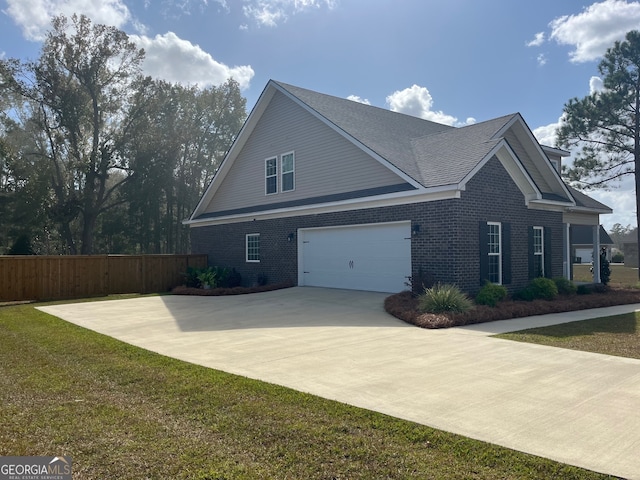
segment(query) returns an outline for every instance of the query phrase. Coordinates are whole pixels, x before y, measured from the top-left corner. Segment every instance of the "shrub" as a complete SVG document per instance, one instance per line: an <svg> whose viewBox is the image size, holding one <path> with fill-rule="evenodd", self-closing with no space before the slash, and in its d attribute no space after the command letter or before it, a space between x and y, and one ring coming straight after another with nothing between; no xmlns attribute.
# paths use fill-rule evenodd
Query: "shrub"
<svg viewBox="0 0 640 480"><path fill-rule="evenodd" d="M535 299L533 290L531 288L527 287L525 288L515 292L512 296L513 300L528 301L532 301Z"/></svg>
<svg viewBox="0 0 640 480"><path fill-rule="evenodd" d="M212 288L217 288L217 279L218 279L216 270L210 267L202 269L198 272L197 277L200 282L202 286L208 286Z"/></svg>
<svg viewBox="0 0 640 480"><path fill-rule="evenodd" d="M540 299L553 300L558 294L558 289L556 285L553 280L543 277L539 277L532 280L527 288L531 290L533 295L533 299Z"/></svg>
<svg viewBox="0 0 640 480"><path fill-rule="evenodd" d="M184 282L186 287L191 288L200 288L201 284L200 280L198 279L198 275L201 270L193 267L188 267L187 272L182 274L184 278Z"/></svg>
<svg viewBox="0 0 640 480"><path fill-rule="evenodd" d="M592 290L589 285L578 285L577 288L577 294L580 295L587 295L592 293Z"/></svg>
<svg viewBox="0 0 640 480"><path fill-rule="evenodd" d="M617 253L612 256L612 263L623 263L624 261L624 254L620 253Z"/></svg>
<svg viewBox="0 0 640 480"><path fill-rule="evenodd" d="M241 286L242 281L241 274L237 272L235 268L230 269L232 270L225 269L224 275L222 275L218 283L220 287L225 288L233 288Z"/></svg>
<svg viewBox="0 0 640 480"><path fill-rule="evenodd" d="M513 299L516 300L531 301L537 299L541 299L552 300L558 296L558 288L553 280L542 277L538 277L531 281L527 287L517 292L513 295Z"/></svg>
<svg viewBox="0 0 640 480"><path fill-rule="evenodd" d="M495 307L499 301L504 300L507 296L507 289L502 285L495 284L488 282L486 282L479 292L475 299L475 303L482 305L487 305L493 307Z"/></svg>
<svg viewBox="0 0 640 480"><path fill-rule="evenodd" d="M472 308L473 304L466 294L460 291L458 287L454 285L437 283L433 287L425 289L424 293L419 298L419 308L421 312L435 313L452 312L464 312Z"/></svg>
<svg viewBox="0 0 640 480"><path fill-rule="evenodd" d="M577 293L580 295L584 295L594 293L605 293L609 291L609 287L605 285L601 284L585 284L577 286Z"/></svg>
<svg viewBox="0 0 640 480"><path fill-rule="evenodd" d="M600 279L603 285L607 285L609 282L611 273L610 266L609 262L606 257L606 253L602 253L600 257Z"/></svg>
<svg viewBox="0 0 640 480"><path fill-rule="evenodd" d="M553 280L557 288L559 294L566 295L575 294L577 290L576 285L571 281L563 277L557 277L553 279Z"/></svg>

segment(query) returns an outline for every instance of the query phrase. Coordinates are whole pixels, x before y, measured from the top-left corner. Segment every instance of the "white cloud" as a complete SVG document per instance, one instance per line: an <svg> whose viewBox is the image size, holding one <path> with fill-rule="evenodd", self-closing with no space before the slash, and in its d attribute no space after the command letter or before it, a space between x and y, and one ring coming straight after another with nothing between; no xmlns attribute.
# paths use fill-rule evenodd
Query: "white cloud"
<svg viewBox="0 0 640 480"><path fill-rule="evenodd" d="M605 229L610 230L614 224L619 223L624 226L629 225L635 227L637 224L636 213L635 194L631 177L623 182L618 188L606 191L604 190L593 190L586 192L589 196L608 206L613 210L613 214L600 216L600 222L604 225Z"/></svg>
<svg viewBox="0 0 640 480"><path fill-rule="evenodd" d="M542 53L537 56L537 61L538 65L542 67L543 66L548 62L544 53Z"/></svg>
<svg viewBox="0 0 640 480"><path fill-rule="evenodd" d="M475 119L470 117L464 122L459 122L455 116L448 115L441 111L432 111L433 99L428 89L414 84L413 86L400 91L396 91L387 97L386 101L392 111L403 113L446 125L459 126L475 123Z"/></svg>
<svg viewBox="0 0 640 480"><path fill-rule="evenodd" d="M526 43L527 48L528 47L534 47L541 46L544 42L545 38L545 34L544 32L540 32L535 35L534 39Z"/></svg>
<svg viewBox="0 0 640 480"><path fill-rule="evenodd" d="M214 60L210 54L188 41L180 38L171 31L163 35L157 35L153 38L133 35L129 38L146 51L146 56L142 67L145 73L155 78L160 78L170 82L176 82L186 84L197 84L202 87L221 84L231 77L237 81L242 89L248 88L255 73L251 66L242 66L230 67Z"/></svg>
<svg viewBox="0 0 640 480"><path fill-rule="evenodd" d="M337 5L337 0L244 0L243 11L244 15L254 21L261 26L274 27L283 22L286 22L290 16L315 8L316 9L325 7L331 10Z"/></svg>
<svg viewBox="0 0 640 480"><path fill-rule="evenodd" d="M549 24L552 31L550 37L560 44L573 46L574 50L570 54L570 60L575 63L591 61L598 59L618 40L623 40L626 33L631 30L640 28L640 2L635 1L629 2L625 0L606 0L599 3L595 3L585 9L580 14L566 15L555 19Z"/></svg>
<svg viewBox="0 0 640 480"><path fill-rule="evenodd" d="M560 117L557 122L535 128L532 132L533 134L540 144L550 146L555 146L557 138L556 130L560 127L563 117Z"/></svg>
<svg viewBox="0 0 640 480"><path fill-rule="evenodd" d="M356 95L350 95L346 98L349 100L353 101L367 105L371 105L370 101L368 99L364 99Z"/></svg>
<svg viewBox="0 0 640 480"><path fill-rule="evenodd" d="M594 93L602 91L604 88L603 80L599 77L593 75L590 79L589 85L590 89L590 94L594 94Z"/></svg>
<svg viewBox="0 0 640 480"><path fill-rule="evenodd" d="M123 0L7 0L8 7L4 12L21 28L25 38L32 41L42 41L51 25L51 18L61 14L70 17L74 14L83 14L90 18L93 22L122 28L129 23L139 32L144 32L144 27L135 20Z"/></svg>

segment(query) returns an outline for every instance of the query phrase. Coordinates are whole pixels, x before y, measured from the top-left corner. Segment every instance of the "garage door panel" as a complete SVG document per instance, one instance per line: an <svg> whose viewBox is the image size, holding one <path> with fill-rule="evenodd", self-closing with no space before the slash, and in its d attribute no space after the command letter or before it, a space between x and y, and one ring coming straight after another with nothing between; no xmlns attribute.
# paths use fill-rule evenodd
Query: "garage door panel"
<svg viewBox="0 0 640 480"><path fill-rule="evenodd" d="M397 292L406 288L406 282L411 270L410 222L399 223L319 229L302 230L300 234L302 241L299 262L300 275L299 284L304 285L388 292Z"/></svg>

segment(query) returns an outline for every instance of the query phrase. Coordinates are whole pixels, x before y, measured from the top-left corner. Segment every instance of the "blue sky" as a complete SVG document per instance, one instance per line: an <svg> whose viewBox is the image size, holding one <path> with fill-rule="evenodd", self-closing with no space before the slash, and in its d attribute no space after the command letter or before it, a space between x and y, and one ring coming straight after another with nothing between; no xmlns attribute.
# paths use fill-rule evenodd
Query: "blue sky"
<svg viewBox="0 0 640 480"><path fill-rule="evenodd" d="M84 13L95 22L113 25L128 33L148 53L144 68L148 75L186 84L218 85L232 75L239 83L251 109L269 78L445 123L459 126L519 111L541 142L552 145L564 103L572 97L583 97L599 87L597 65L604 51L631 29L640 29L640 1L604 0L597 2L570 0L539 0L535 2L454 0L21 0L0 0L0 58L36 59L52 15ZM607 229L615 223L635 225L635 203L632 179L627 179L616 189L588 193L614 208L614 214L600 217Z"/></svg>

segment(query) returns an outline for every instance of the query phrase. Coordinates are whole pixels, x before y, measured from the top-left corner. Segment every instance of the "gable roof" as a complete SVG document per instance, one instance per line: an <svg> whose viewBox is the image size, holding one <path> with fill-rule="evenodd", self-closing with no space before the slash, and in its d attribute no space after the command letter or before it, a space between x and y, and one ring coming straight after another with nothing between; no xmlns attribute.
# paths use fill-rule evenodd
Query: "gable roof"
<svg viewBox="0 0 640 480"><path fill-rule="evenodd" d="M467 181L491 158L495 155L501 160L529 201L550 205L574 207L579 203L585 212L611 213L609 208L584 195L574 195L561 179L521 116L517 113L458 128L325 94L280 82L270 80L264 90L220 168L191 216L192 221L203 214L204 206L209 203L242 147L276 92L281 93L398 175L415 188L417 194L440 189L463 189ZM534 163L529 162L529 168L539 169L543 173L528 171L504 137L507 131L517 135L519 142L527 147L525 155L538 157ZM532 172L545 184L540 188L533 179Z"/></svg>

